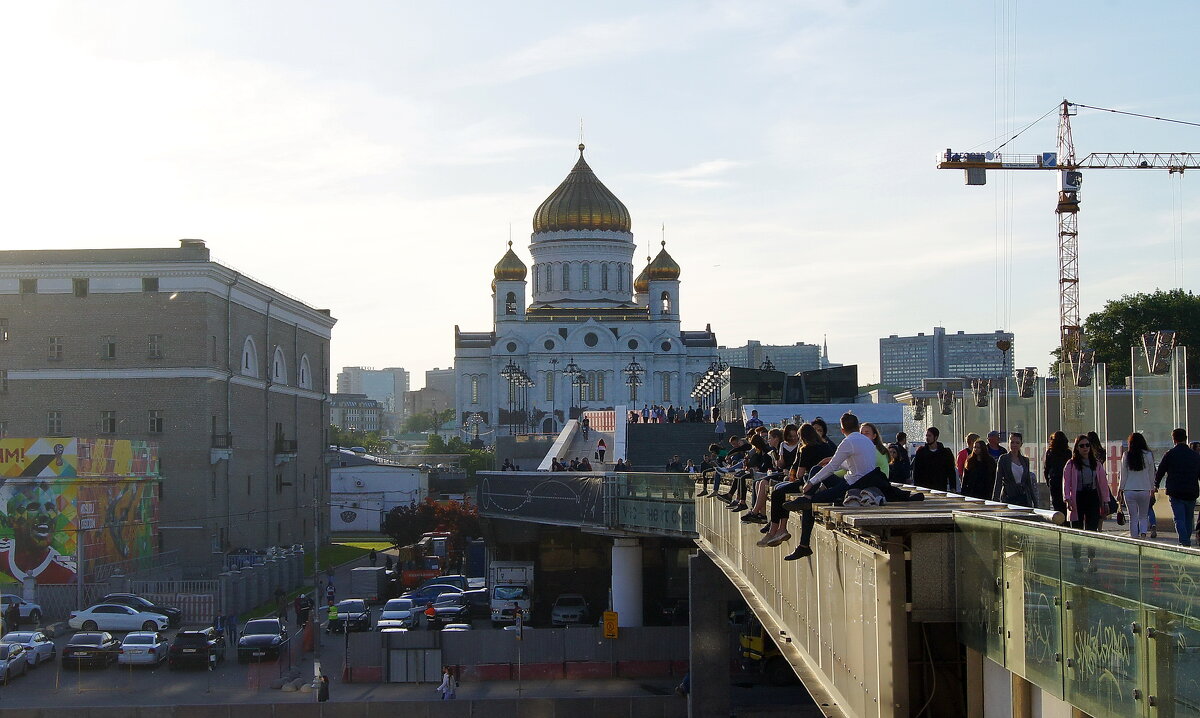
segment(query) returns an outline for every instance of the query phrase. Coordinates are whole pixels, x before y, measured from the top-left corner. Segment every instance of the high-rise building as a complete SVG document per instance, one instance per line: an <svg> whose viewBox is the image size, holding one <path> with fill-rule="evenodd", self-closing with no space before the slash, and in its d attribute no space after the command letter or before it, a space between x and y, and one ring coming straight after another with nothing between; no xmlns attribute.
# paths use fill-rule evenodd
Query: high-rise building
<svg viewBox="0 0 1200 718"><path fill-rule="evenodd" d="M372 367L353 366L344 368L337 374L337 394L361 394L378 401L383 411L380 428L385 431L395 429L404 420L403 396L410 388L410 372L403 368L393 367L378 369Z"/></svg>
<svg viewBox="0 0 1200 718"><path fill-rule="evenodd" d="M880 339L880 383L886 386L900 388L912 388L920 385L923 379L931 377L998 378L1009 376L1013 371L1013 333L1001 331L968 334L961 331L949 335L943 327L934 327L932 334L919 333L915 336L901 337L894 335ZM1000 349L999 342L1007 342L1007 350Z"/></svg>
<svg viewBox="0 0 1200 718"><path fill-rule="evenodd" d="M324 458L331 331L335 321L327 310L310 307L213 260L202 240L182 240L180 248L0 251L0 434L24 437L82 436L156 443L161 464L160 517L152 540L159 551L173 551L188 574L209 574L219 566L222 552L241 547L256 549L314 541L313 502L327 503L328 479ZM67 497L58 510L75 510Z"/></svg>
<svg viewBox="0 0 1200 718"><path fill-rule="evenodd" d="M721 359L727 364L734 367L759 368L768 360L775 370L791 375L806 371L816 370L827 366L827 358L823 354L820 345L798 342L792 345L768 345L756 340L748 340L746 345L739 347L718 347L717 351Z"/></svg>
<svg viewBox="0 0 1200 718"><path fill-rule="evenodd" d="M439 392L450 400L449 407L443 404L443 409L455 406L456 393L455 388L456 383L455 372L453 367L443 369L439 368L430 369L425 372L425 388Z"/></svg>

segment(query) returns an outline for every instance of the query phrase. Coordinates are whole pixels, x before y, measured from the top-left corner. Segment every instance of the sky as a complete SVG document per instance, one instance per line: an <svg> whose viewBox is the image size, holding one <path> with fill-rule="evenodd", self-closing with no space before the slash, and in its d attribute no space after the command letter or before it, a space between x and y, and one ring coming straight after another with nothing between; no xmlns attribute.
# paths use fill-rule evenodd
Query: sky
<svg viewBox="0 0 1200 718"><path fill-rule="evenodd" d="M419 388L425 369L453 364L453 326L477 332L491 329L490 273L510 237L526 263L533 211L572 168L582 123L589 164L630 210L639 247L666 245L682 267L680 309L685 330L711 325L722 345L828 341L831 361L858 364L861 384L878 378L878 339L944 327L951 331L1015 331L1015 365L1046 368L1057 337L1056 179L1052 172L991 172L986 187L966 187L960 172L935 169L942 149L987 150L1045 114L1003 151L1038 153L1056 149L1055 107L1061 100L1200 122L1199 48L1174 30L1200 25L1200 3L743 0L732 2L268 2L19 2L0 1L0 63L5 69L5 111L0 114L0 248L175 247L179 238L203 238L218 260L335 316L332 365L406 366ZM1198 286L1199 176L1110 169L1086 173L1079 218L1083 315L1126 293ZM1077 152L1200 151L1200 128L1081 109L1073 124Z"/></svg>

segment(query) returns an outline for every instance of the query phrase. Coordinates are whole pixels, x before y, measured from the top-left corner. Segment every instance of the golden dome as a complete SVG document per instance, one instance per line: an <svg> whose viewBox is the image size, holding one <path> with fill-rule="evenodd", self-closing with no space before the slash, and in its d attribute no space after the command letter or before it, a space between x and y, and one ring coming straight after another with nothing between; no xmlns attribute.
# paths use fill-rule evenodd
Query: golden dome
<svg viewBox="0 0 1200 718"><path fill-rule="evenodd" d="M645 271L648 280L678 280L680 273L680 267L665 249L665 241L663 241L661 251L647 267Z"/></svg>
<svg viewBox="0 0 1200 718"><path fill-rule="evenodd" d="M540 205L534 214L533 227L534 233L571 230L599 230L629 232L631 228L631 219L626 207L595 175L583 157L584 145L579 144L580 157L568 176L563 181Z"/></svg>
<svg viewBox="0 0 1200 718"><path fill-rule="evenodd" d="M527 274L527 267L515 253L512 249L512 242L509 240L507 251L495 266L494 271L494 278L498 280L525 281Z"/></svg>
<svg viewBox="0 0 1200 718"><path fill-rule="evenodd" d="M649 279L648 274L650 266L650 259L647 255L647 265L635 279L633 285L635 294L644 294L648 292L649 288Z"/></svg>

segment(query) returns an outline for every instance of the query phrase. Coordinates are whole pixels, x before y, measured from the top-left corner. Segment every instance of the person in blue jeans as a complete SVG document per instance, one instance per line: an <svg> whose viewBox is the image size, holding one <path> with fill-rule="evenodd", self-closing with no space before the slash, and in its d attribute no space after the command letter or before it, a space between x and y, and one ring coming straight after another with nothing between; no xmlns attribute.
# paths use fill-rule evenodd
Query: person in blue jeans
<svg viewBox="0 0 1200 718"><path fill-rule="evenodd" d="M1187 431L1182 428L1177 428L1172 432L1173 448L1167 451L1160 462L1155 477L1155 491L1161 486L1165 477L1165 488L1171 504L1180 546L1190 546L1194 525L1194 512L1197 498L1200 494L1200 455L1190 449L1187 440Z"/></svg>

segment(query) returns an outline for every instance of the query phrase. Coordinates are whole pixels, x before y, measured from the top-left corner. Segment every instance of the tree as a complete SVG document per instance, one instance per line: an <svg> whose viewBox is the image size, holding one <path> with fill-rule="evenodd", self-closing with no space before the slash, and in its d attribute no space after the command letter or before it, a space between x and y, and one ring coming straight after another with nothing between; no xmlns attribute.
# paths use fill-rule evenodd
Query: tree
<svg viewBox="0 0 1200 718"><path fill-rule="evenodd" d="M404 430L409 433L419 433L437 430L448 421L454 418L456 409L451 408L439 411L427 410L413 413L405 421Z"/></svg>
<svg viewBox="0 0 1200 718"><path fill-rule="evenodd" d="M468 478L473 478L478 470L492 470L494 457L491 452L473 449L459 437L455 436L447 440L436 434L429 437L429 442L423 453L438 455L463 455L459 465L464 469Z"/></svg>
<svg viewBox="0 0 1200 718"><path fill-rule="evenodd" d="M1110 383L1118 383L1131 374L1131 347L1140 345L1142 333L1160 330L1176 330L1177 343L1194 348L1189 353L1187 361L1189 385L1196 385L1200 378L1200 296L1180 289L1131 294L1107 302L1101 311L1090 314L1084 322L1083 332L1087 346L1095 350L1097 362L1105 362ZM1057 362L1058 351L1052 352Z"/></svg>
<svg viewBox="0 0 1200 718"><path fill-rule="evenodd" d="M415 543L427 532L444 531L450 533L449 541L451 548L461 552L465 547L467 540L482 535L477 507L454 501L440 503L428 498L422 502L414 505L394 507L385 515L382 530L396 545L405 546Z"/></svg>
<svg viewBox="0 0 1200 718"><path fill-rule="evenodd" d="M387 453L389 448L387 443L381 439L379 432L368 432L353 430L345 430L331 424L329 428L329 444L344 447L363 447L371 454Z"/></svg>

